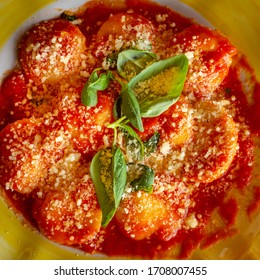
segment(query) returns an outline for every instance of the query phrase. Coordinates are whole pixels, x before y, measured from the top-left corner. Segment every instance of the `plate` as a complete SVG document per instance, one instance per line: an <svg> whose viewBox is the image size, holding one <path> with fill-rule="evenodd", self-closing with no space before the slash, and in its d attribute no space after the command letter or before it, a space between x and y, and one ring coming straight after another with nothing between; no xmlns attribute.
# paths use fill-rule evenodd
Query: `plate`
<svg viewBox="0 0 260 280"><path fill-rule="evenodd" d="M182 14L194 18L200 23L204 25L213 26L227 35L235 46L244 53L255 70L258 80L260 79L260 59L258 50L260 42L260 21L258 20L260 9L260 2L257 0L236 0L232 1L228 0L215 0L214 2L206 0L163 0L158 2L171 7ZM89 256L79 251L59 245L49 241L32 228L18 215L8 208L3 198L0 197L0 209L1 213L0 234L0 259L10 260L13 259L89 259ZM0 34L0 59L1 63L0 68L0 78L6 70L10 69L15 65L16 59L13 54L16 53L16 41L32 24L44 19L52 18L60 14L62 9L72 9L77 7L86 2L86 0L60 0L56 1L44 0L28 0L24 2L12 0L2 0L0 4L0 13L1 11L0 25L4 27ZM247 229L245 235L238 235L236 239L222 242L210 250L199 251L195 253L194 258L199 259L231 259L235 258L250 259L260 259L260 235L254 230L260 223L260 215L257 216L251 224L247 225ZM242 247L237 254L231 253L229 248L232 242L239 242ZM90 258L104 258L104 256L96 255Z"/></svg>

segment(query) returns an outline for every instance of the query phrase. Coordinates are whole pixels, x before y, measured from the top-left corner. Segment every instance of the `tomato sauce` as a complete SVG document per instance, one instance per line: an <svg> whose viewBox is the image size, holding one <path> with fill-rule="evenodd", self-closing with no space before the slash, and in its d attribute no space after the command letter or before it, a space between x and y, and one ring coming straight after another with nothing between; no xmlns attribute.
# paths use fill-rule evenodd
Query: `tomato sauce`
<svg viewBox="0 0 260 280"><path fill-rule="evenodd" d="M239 148L229 168L221 177L211 181L199 183L189 195L187 199L193 202L188 209L187 220L190 214L190 223L194 222L193 215L196 217L194 226L188 226L184 223L177 233L167 240L161 239L159 235L154 234L142 240L135 240L122 233L120 222L114 218L105 229L101 229L94 237L82 244L71 244L88 253L102 253L108 256L127 258L190 258L195 249L205 249L224 239L231 237L239 231L236 225L237 217L240 213L240 202L233 193L234 189L241 194L250 192L251 201L243 201L247 208L250 218L259 208L259 186L251 187L250 183L254 174L254 156L255 144L253 139L260 131L259 121L260 103L260 85L256 80L253 72L243 55L226 70L221 62L213 68L225 78L216 89L217 95L213 100L218 101L221 97L231 102L234 121L244 126L238 134L238 144ZM81 76L72 81L67 77L67 83L78 89L73 91L75 108L63 109L57 113L53 109L53 102L62 102L62 96L52 101L55 91L65 85L55 80L48 84L43 82L38 85L39 81L31 83L32 76L27 70L15 69L3 81L0 94L0 115L1 119L0 128L4 129L7 125L19 120L32 117L44 119L50 107L54 117L51 124L47 124L43 133L52 133L58 127L68 129L73 138L73 150L79 153L84 157L83 161L86 166L102 144L106 135L108 143L112 143L112 134L102 127L98 133L93 134L94 147L88 138L82 140L82 135L78 132L88 133L92 126L83 127L90 120L94 122L95 107L88 116L82 117L81 113L80 93L87 78ZM164 42L169 49L167 41L176 37L180 43L191 41L203 30L198 26L194 26L193 20L182 16L168 8L146 1L128 0L124 6L116 7L93 3L88 3L79 10L77 17L83 21L78 26L86 40L86 47L90 46L102 24L109 19L111 14L122 13L135 13L141 15L153 23L156 28L160 29L163 25L172 30L171 37ZM40 227L35 219L39 213L34 215L35 209L34 202L40 191L37 188L30 193L20 193L8 188L4 188L6 200L35 227ZM223 37L220 42L221 48L214 43L216 50L202 52L202 58L206 63L206 67L211 67L211 61L221 61L226 54L235 57L235 48ZM109 89L108 94L101 95L97 108L106 112L98 117L112 123L113 118L109 112L114 100L118 95L119 84L114 83L113 87ZM146 138L151 136L158 127L166 134L172 129L167 120L167 112L159 117L144 119L144 125L147 129L144 134L140 133L140 137ZM252 100L248 100L239 74L241 69L246 70L252 79L253 89ZM209 91L202 90L193 92L198 101L205 100L212 98L207 95ZM30 104L23 101L36 90L49 93L41 98L30 97ZM57 163L67 152L58 141L61 136L57 135L57 143L60 152L55 155ZM90 65L88 70L93 70L103 59L98 57L98 63ZM208 39L215 41L215 33L209 32ZM185 52L192 52L192 44L186 47ZM215 218L221 222L213 227ZM97 48L104 42L95 42ZM167 15L162 21L161 15ZM248 126L251 130L252 134L248 132ZM24 50L26 56L29 50ZM51 187L51 192L57 191ZM178 181L181 175L176 176Z"/></svg>

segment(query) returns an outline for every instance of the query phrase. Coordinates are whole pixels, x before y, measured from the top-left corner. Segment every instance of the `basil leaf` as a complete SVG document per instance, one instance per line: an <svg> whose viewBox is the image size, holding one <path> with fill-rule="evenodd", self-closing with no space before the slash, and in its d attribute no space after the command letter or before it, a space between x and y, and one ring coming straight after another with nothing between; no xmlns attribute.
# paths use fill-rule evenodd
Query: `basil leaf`
<svg viewBox="0 0 260 280"><path fill-rule="evenodd" d="M87 106L93 107L97 105L98 100L97 95L97 91L100 90L105 90L108 86L110 81L113 77L111 72L109 71L106 73L102 73L99 77L97 72L101 70L101 68L96 68L92 73L88 80L84 86L82 91L81 94L81 100L84 105Z"/></svg>
<svg viewBox="0 0 260 280"><path fill-rule="evenodd" d="M160 138L160 134L157 132L155 132L148 140L144 142L145 152L146 155L150 155L152 153L156 151Z"/></svg>
<svg viewBox="0 0 260 280"><path fill-rule="evenodd" d="M120 95L116 100L113 106L113 116L115 120L120 119L122 116L122 110L121 108L122 104L122 100Z"/></svg>
<svg viewBox="0 0 260 280"><path fill-rule="evenodd" d="M135 76L144 69L146 68L149 63L156 60L157 59L157 55L152 52L146 51L129 49L121 52L118 54L117 65L117 69L120 76L125 79L129 81L131 78Z"/></svg>
<svg viewBox="0 0 260 280"><path fill-rule="evenodd" d="M61 18L66 20L69 21L73 21L77 19L77 18L78 17L70 12L65 12L67 11L64 12L61 14Z"/></svg>
<svg viewBox="0 0 260 280"><path fill-rule="evenodd" d="M158 79L157 78L155 87L157 92L152 92L150 88L145 90L149 93L141 97L137 95L137 99L139 103L140 109L140 113L142 117L154 117L159 115L165 111L171 106L178 100L183 89L188 69L188 58L184 55L179 55L166 59L155 62L143 70L136 76L129 81L128 87L135 91L136 91L135 87L138 87L138 84L151 79L156 76L160 74L163 76ZM163 86L165 82L169 83L169 89L162 93ZM165 71L169 70L170 76L167 80L163 80ZM155 83L151 82L151 85Z"/></svg>
<svg viewBox="0 0 260 280"><path fill-rule="evenodd" d="M125 86L123 90L121 92L122 105L122 109L123 115L125 115L128 119L132 125L140 131L144 131L143 125L141 117L139 104L135 95L133 91L127 86Z"/></svg>
<svg viewBox="0 0 260 280"><path fill-rule="evenodd" d="M106 227L113 217L118 207L122 197L125 188L127 175L126 170L126 164L122 152L118 147L114 149L105 149L100 151L96 154L92 160L90 168L90 174L94 184L97 196L98 202L102 212L102 219L101 226Z"/></svg>
<svg viewBox="0 0 260 280"><path fill-rule="evenodd" d="M102 169L103 168L100 159L101 155L103 151L99 151L93 158L90 167L90 174L94 184L98 202L102 212L102 225L103 225L107 224L107 220L110 220L114 214L113 212L114 210L114 202L111 198L110 200L110 195L109 195L105 185L102 181L101 179Z"/></svg>
<svg viewBox="0 0 260 280"><path fill-rule="evenodd" d="M179 96L175 98L169 97L159 98L155 100L145 100L142 102L140 102L140 108L141 116L149 118L150 117L154 117L158 116L170 108L174 103L178 101L179 97Z"/></svg>
<svg viewBox="0 0 260 280"><path fill-rule="evenodd" d="M126 164L123 153L122 153L121 149L117 147L114 152L112 160L112 167L113 181L113 185L115 204L115 206L117 209L119 205L123 194L125 189L127 178Z"/></svg>
<svg viewBox="0 0 260 280"><path fill-rule="evenodd" d="M138 169L140 173L141 171L141 175L137 178L130 182L130 185L135 189L133 190L138 191L142 190L149 193L150 195L153 191L154 177L154 171L148 166L142 164L138 164L133 168Z"/></svg>

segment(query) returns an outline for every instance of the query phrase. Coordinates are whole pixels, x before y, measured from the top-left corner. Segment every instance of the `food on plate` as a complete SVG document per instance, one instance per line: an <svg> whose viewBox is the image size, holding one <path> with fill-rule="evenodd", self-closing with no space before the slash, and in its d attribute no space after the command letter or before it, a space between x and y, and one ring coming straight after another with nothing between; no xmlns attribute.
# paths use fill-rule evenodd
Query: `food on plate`
<svg viewBox="0 0 260 280"><path fill-rule="evenodd" d="M109 2L89 1L76 12L64 11L60 17L40 22L31 27L18 42L18 65L3 78L0 95L0 183L6 200L47 238L57 243L75 247L89 253L103 253L109 256L143 258L190 258L196 249L212 246L220 240L231 237L238 232L237 219L240 215L252 215L257 198L257 193L251 183L255 166L254 153L256 136L260 126L256 124L257 106L252 103L253 94L259 96L259 86L252 70L243 56L224 34L199 24L168 8L152 2L129 0L122 4L109 6Z"/></svg>

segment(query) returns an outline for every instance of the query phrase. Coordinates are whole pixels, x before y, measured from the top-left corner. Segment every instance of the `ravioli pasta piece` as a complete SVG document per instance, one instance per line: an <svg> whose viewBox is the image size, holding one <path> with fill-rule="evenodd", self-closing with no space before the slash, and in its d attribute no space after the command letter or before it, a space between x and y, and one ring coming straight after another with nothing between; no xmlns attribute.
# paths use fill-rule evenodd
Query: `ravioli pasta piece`
<svg viewBox="0 0 260 280"><path fill-rule="evenodd" d="M233 119L224 108L214 102L206 101L197 104L194 114L194 127L193 125L194 136L192 144L187 149L187 153L182 172L183 175L194 181L209 183L221 177L229 168L238 150L238 132L237 127Z"/></svg>
<svg viewBox="0 0 260 280"><path fill-rule="evenodd" d="M0 163L1 161L0 170L0 183L8 189L14 190L20 193L29 193L36 188L41 180L47 175L46 173L47 161L40 152L40 148L42 144L42 135L38 131L40 123L33 119L23 119L7 126L0 133ZM27 143L25 145L21 146L21 142Z"/></svg>
<svg viewBox="0 0 260 280"><path fill-rule="evenodd" d="M22 39L19 46L19 59L27 78L32 80L37 84L48 81L52 82L74 74L78 73L81 65L81 57L84 53L86 48L85 44L86 40L79 28L68 21L61 19L53 19L55 20L44 21L34 26Z"/></svg>
<svg viewBox="0 0 260 280"><path fill-rule="evenodd" d="M123 199L123 200L116 214L116 218L120 225L124 233L131 238L135 240L141 240L149 237L159 229L162 227L163 222L169 214L164 204L163 200L157 198L156 196L148 194L144 192L140 191L141 192L136 192Z"/></svg>
<svg viewBox="0 0 260 280"><path fill-rule="evenodd" d="M118 13L114 15L111 15L107 21L101 26L97 34L97 42L104 40L103 46L97 48L96 53L99 57L102 54L106 56L113 52L117 52L124 49L130 49L128 48L143 50L152 50L154 43L156 34L155 29L152 23L147 19L141 15L137 14Z"/></svg>
<svg viewBox="0 0 260 280"><path fill-rule="evenodd" d="M102 217L97 201L92 199L94 195L93 191L93 187L89 182L76 187L79 189L73 192L63 191L65 192L57 191L49 192L41 199L37 198L33 206L33 216L38 221L38 225L43 234L52 240L61 244L69 245L78 244L83 244L93 239L99 231Z"/></svg>
<svg viewBox="0 0 260 280"><path fill-rule="evenodd" d="M195 182L209 183L219 178L226 173L237 153L238 147L238 131L237 126L233 119L224 108L213 102L207 101L203 102L198 102L197 106L190 110L189 121L186 125L186 129L189 131L188 138L184 135L172 137L175 134L170 134L170 140L163 141L161 147L153 156L152 160L154 167L160 170L167 170L179 179L183 179ZM187 130L179 130L185 133ZM172 139L176 141L171 143Z"/></svg>
<svg viewBox="0 0 260 280"><path fill-rule="evenodd" d="M228 39L216 31L210 29L196 24L194 24L180 32L176 34L170 42L171 47L166 52L167 56L171 56L172 54L185 53L189 59L190 65L184 89L187 93L191 91L199 97L204 96L205 98L208 94L212 94L222 82L227 75L232 62L232 59L237 53L236 47L232 46Z"/></svg>

